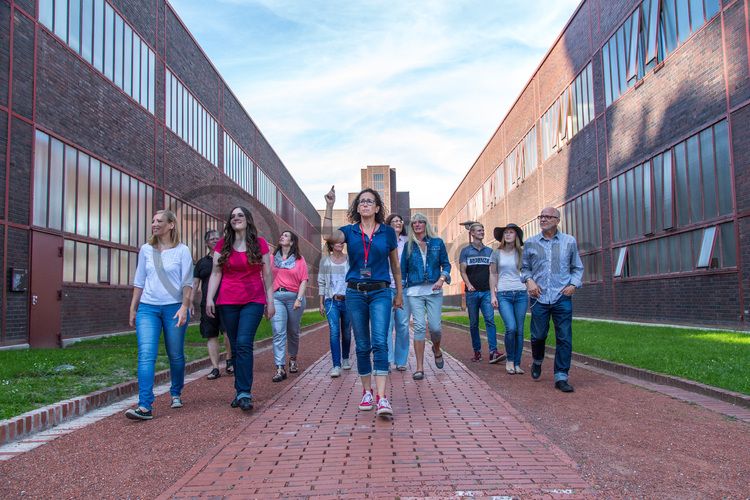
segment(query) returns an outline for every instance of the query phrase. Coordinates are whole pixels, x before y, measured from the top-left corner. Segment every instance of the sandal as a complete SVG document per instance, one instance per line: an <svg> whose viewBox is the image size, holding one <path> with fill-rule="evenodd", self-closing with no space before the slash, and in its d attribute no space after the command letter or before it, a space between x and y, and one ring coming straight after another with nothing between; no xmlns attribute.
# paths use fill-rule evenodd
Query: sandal
<svg viewBox="0 0 750 500"><path fill-rule="evenodd" d="M227 359L226 362L226 366L225 370L227 374L233 374L234 372L234 360L232 359Z"/></svg>
<svg viewBox="0 0 750 500"><path fill-rule="evenodd" d="M415 380L422 380L424 377L424 372L422 371L417 371L413 373L412 378Z"/></svg>
<svg viewBox="0 0 750 500"><path fill-rule="evenodd" d="M207 379L212 380L219 378L221 376L218 368L213 368L209 374L208 373Z"/></svg>
<svg viewBox="0 0 750 500"><path fill-rule="evenodd" d="M283 366L277 366L277 370L275 375L273 376L272 381L275 382L280 382L285 379L287 378L287 374Z"/></svg>
<svg viewBox="0 0 750 500"><path fill-rule="evenodd" d="M433 350L435 366L439 369L443 369L444 367L444 362L442 352L441 352L439 356L435 355L434 350Z"/></svg>

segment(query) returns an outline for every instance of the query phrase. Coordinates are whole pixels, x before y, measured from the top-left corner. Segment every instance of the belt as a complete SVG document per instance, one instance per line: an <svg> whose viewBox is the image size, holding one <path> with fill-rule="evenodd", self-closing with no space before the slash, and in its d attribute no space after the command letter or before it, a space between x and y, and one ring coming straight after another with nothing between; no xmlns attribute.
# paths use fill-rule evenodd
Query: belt
<svg viewBox="0 0 750 500"><path fill-rule="evenodd" d="M336 301L344 301L345 299L345 295L337 294L336 294L332 296L332 299Z"/></svg>
<svg viewBox="0 0 750 500"><path fill-rule="evenodd" d="M288 288L282 287L280 287L274 291L279 292L291 292L296 293L295 291L287 289Z"/></svg>
<svg viewBox="0 0 750 500"><path fill-rule="evenodd" d="M348 288L363 292L373 291L383 289L388 287L390 284L384 281L372 282L357 282L351 281L347 283Z"/></svg>

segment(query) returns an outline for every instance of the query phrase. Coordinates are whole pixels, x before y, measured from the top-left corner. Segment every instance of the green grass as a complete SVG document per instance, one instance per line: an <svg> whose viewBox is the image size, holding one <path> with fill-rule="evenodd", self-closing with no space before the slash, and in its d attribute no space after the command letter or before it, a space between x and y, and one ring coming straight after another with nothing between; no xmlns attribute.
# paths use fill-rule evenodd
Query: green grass
<svg viewBox="0 0 750 500"><path fill-rule="evenodd" d="M623 364L689 379L713 386L750 395L750 334L653 326L631 325L595 321L573 320L573 350L578 353ZM468 326L468 316L444 316L442 320ZM547 344L554 346L554 332L551 326ZM499 332L503 331L502 320L496 315L496 322ZM525 331L525 338L530 339L528 316ZM484 329L484 321L480 317L480 328ZM501 332L498 341L502 341Z"/></svg>
<svg viewBox="0 0 750 500"><path fill-rule="evenodd" d="M81 341L63 349L37 349L0 351L0 420L5 419L59 401L82 395L136 378L137 344L135 333L117 336ZM206 342L200 335L197 324L188 328L185 345L185 357L188 362L208 356ZM257 330L256 342L272 336L270 322L264 319ZM302 320L303 326L325 321L316 310L304 314ZM156 365L156 371L168 369L168 362L162 340Z"/></svg>

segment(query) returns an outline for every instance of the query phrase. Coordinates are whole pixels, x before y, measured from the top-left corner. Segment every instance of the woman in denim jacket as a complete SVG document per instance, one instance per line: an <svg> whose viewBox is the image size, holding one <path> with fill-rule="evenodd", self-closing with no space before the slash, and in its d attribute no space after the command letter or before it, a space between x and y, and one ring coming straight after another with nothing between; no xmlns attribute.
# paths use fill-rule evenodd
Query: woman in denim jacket
<svg viewBox="0 0 750 500"><path fill-rule="evenodd" d="M408 232L408 239L401 257L401 266L405 284L405 296L408 302L409 309L414 319L414 347L417 365L412 376L414 380L424 379L424 359L426 324L429 328L436 368L442 369L444 365L440 344L441 338L441 312L443 300L442 288L444 283L450 283L450 272L451 268L445 245L442 239L434 236L431 226L426 216L420 213L414 213Z"/></svg>

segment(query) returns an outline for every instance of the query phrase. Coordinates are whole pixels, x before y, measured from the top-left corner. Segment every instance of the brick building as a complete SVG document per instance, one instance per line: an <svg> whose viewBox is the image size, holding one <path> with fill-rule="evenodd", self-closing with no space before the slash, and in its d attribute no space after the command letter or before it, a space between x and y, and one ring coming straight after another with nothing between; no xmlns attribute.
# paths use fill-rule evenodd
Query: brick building
<svg viewBox="0 0 750 500"><path fill-rule="evenodd" d="M229 210L238 204L250 207L261 235L275 243L281 230L290 229L300 234L302 250L314 273L319 257L319 216L282 162L171 7L165 0L0 0L0 154L6 163L0 175L0 237L2 241L3 280L0 345L56 346L72 338L126 329L137 250L149 235L152 212L165 206L177 212L183 237L197 259L203 254L202 236L205 229L222 227ZM313 298L318 292L310 286L307 293Z"/></svg>
<svg viewBox="0 0 750 500"><path fill-rule="evenodd" d="M488 228L488 244L495 226L515 221L530 235L540 230L535 218L546 204L561 208L563 230L577 237L586 270L584 287L576 293L576 313L584 316L746 328L750 275L750 152L747 139L750 126L750 84L748 61L748 1L734 0L583 0L442 211L439 224L454 263L454 284L448 289L456 303L462 286L458 269L458 251L469 241L461 222L478 219Z"/></svg>

